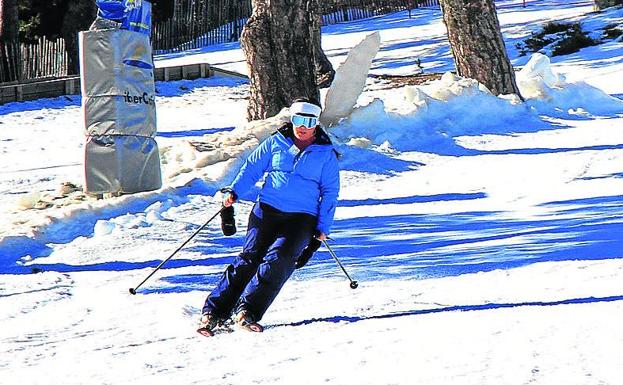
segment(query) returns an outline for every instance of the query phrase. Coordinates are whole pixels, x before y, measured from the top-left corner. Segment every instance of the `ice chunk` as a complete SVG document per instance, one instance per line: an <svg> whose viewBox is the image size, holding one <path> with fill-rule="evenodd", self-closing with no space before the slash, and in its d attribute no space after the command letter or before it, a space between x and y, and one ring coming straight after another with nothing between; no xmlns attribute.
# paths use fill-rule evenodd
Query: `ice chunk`
<svg viewBox="0 0 623 385"><path fill-rule="evenodd" d="M324 103L324 109L320 118L321 123L326 126L331 126L336 124L341 119L349 116L358 99L364 88L366 79L373 59L377 54L380 44L380 35L378 31L369 35L349 52L347 59L340 66L336 71L334 79L327 93Z"/></svg>
<svg viewBox="0 0 623 385"><path fill-rule="evenodd" d="M94 237L104 236L110 234L116 228L115 224L107 220L98 220L95 225L94 228Z"/></svg>

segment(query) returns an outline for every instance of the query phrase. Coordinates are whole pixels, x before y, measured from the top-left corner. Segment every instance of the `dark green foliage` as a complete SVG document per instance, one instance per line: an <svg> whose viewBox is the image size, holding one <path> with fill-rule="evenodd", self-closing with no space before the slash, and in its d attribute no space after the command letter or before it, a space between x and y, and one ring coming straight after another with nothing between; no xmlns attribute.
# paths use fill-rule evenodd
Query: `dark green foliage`
<svg viewBox="0 0 623 385"><path fill-rule="evenodd" d="M554 41L553 39L546 38L537 34L532 34L532 36L526 39L522 42L516 44L517 50L518 48L521 57L529 53L537 52Z"/></svg>
<svg viewBox="0 0 623 385"><path fill-rule="evenodd" d="M612 7L623 4L623 0L594 0L595 5L595 9L600 11L610 7Z"/></svg>
<svg viewBox="0 0 623 385"><path fill-rule="evenodd" d="M154 23L165 21L173 16L174 2L173 0L151 0L152 6L152 18Z"/></svg>
<svg viewBox="0 0 623 385"><path fill-rule="evenodd" d="M603 38L608 40L612 39L616 39L622 35L623 35L623 29L618 27L618 25L614 24L613 24L606 26L604 29Z"/></svg>
<svg viewBox="0 0 623 385"><path fill-rule="evenodd" d="M546 24L545 25L539 35L545 35L554 34L567 31L569 29L570 25L571 24L565 23L560 23L552 21L551 21Z"/></svg>
<svg viewBox="0 0 623 385"><path fill-rule="evenodd" d="M50 0L46 1L28 0L18 0L20 39L21 42L34 42L40 37L45 36L52 39L60 36L61 32L61 24L58 20L63 20L63 16L67 11L69 0Z"/></svg>
<svg viewBox="0 0 623 385"><path fill-rule="evenodd" d="M84 7L87 5L81 1L69 0L18 0L20 41L25 42L34 43L39 38L44 36L50 39L54 39L63 35L61 30L62 26L61 22L67 14L71 12L70 7ZM173 12L173 0L151 0L152 5L153 17L154 22L165 20L171 17ZM95 0L88 0L89 4L95 9ZM91 20L81 22L85 24L91 22L94 17L88 16Z"/></svg>
<svg viewBox="0 0 623 385"><path fill-rule="evenodd" d="M79 74L78 51L78 32L88 29L96 15L96 6L94 0L67 0L69 4L67 11L63 16L60 31L61 36L65 41L66 49L68 56L68 74Z"/></svg>
<svg viewBox="0 0 623 385"><path fill-rule="evenodd" d="M533 33L523 42L516 45L522 56L528 53L537 52L548 46L551 50L551 55L553 56L570 54L578 51L582 48L594 45L599 44L599 41L592 39L582 29L580 23L568 23L548 22L539 33Z"/></svg>
<svg viewBox="0 0 623 385"><path fill-rule="evenodd" d="M580 25L576 23L577 24L573 24L571 30L567 32L566 36L558 42L555 46L552 52L553 56L561 55L565 55L577 52L582 48L597 45L599 42L589 37L586 33L582 31Z"/></svg>

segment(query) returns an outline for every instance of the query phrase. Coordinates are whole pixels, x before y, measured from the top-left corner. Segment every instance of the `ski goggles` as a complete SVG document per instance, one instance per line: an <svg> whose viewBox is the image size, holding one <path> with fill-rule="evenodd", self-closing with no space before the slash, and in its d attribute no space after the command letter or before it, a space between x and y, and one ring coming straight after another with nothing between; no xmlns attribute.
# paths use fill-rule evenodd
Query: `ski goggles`
<svg viewBox="0 0 623 385"><path fill-rule="evenodd" d="M291 121L294 127L298 127L303 126L309 129L316 127L318 122L318 118L316 117L304 116L295 114L291 116Z"/></svg>

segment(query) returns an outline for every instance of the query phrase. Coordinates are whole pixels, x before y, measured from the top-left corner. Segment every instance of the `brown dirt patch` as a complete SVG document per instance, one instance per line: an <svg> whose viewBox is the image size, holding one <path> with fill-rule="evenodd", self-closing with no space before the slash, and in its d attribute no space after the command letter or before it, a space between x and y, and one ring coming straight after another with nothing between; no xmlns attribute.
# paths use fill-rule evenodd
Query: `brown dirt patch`
<svg viewBox="0 0 623 385"><path fill-rule="evenodd" d="M437 80L441 78L443 74L441 73L421 73L423 74L409 75L374 75L370 74L369 77L377 80L384 85L380 87L375 87L375 89L385 89L396 88L409 85L420 85L427 82Z"/></svg>

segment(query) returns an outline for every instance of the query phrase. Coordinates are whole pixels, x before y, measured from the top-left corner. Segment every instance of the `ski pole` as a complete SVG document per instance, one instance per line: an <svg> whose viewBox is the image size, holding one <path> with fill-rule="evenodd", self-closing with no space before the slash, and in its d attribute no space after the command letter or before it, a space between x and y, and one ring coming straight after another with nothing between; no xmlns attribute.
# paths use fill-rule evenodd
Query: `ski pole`
<svg viewBox="0 0 623 385"><path fill-rule="evenodd" d="M355 290L358 286L358 282L351 279L351 278L338 258L329 245L326 240L323 240L322 242L341 269L349 280L350 282L350 288Z"/></svg>
<svg viewBox="0 0 623 385"><path fill-rule="evenodd" d="M160 263L142 282L135 287L128 290L132 295L136 295L136 290L141 286L157 271L178 252L189 242L202 230L217 216L226 208L224 206L205 223L197 230L181 245L167 258Z"/></svg>

